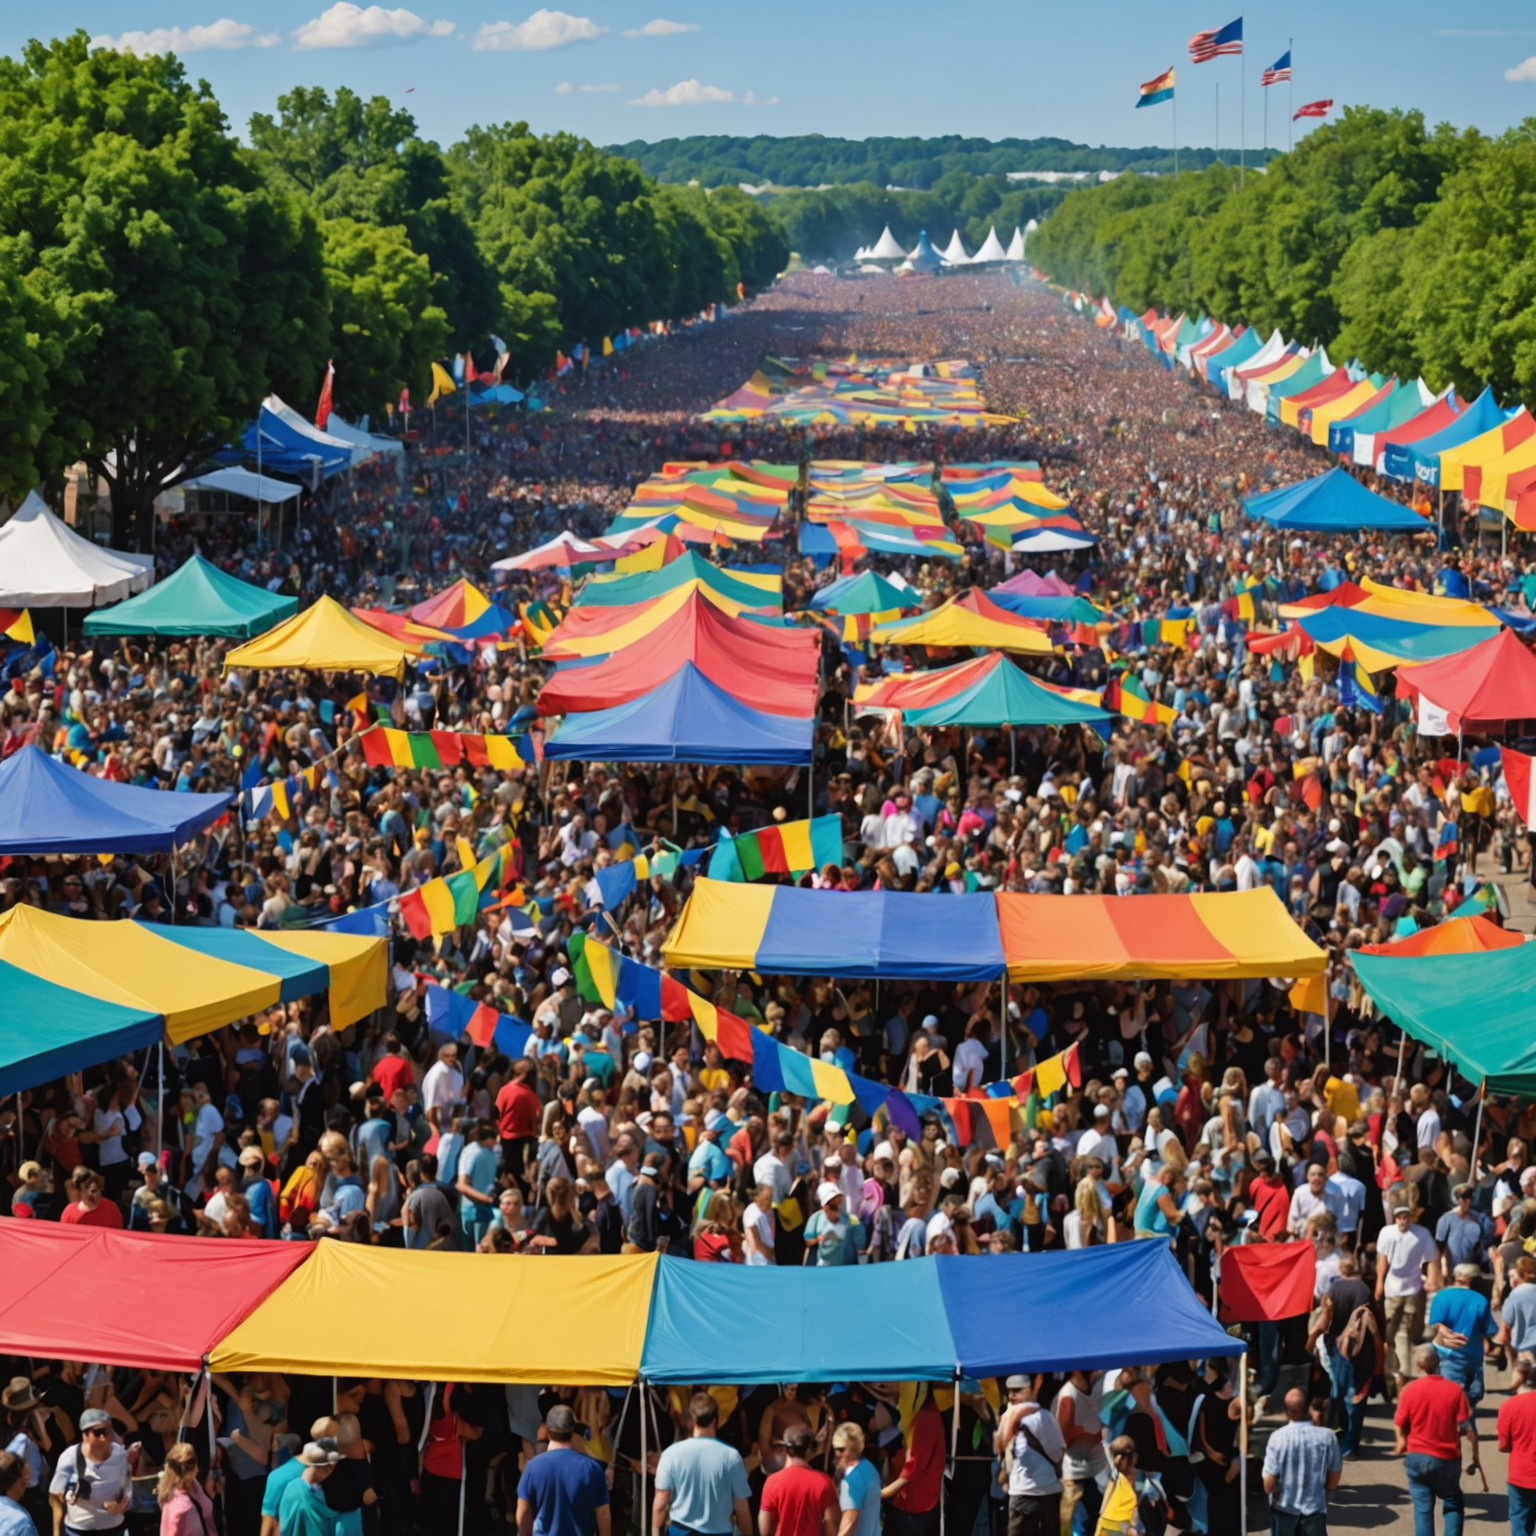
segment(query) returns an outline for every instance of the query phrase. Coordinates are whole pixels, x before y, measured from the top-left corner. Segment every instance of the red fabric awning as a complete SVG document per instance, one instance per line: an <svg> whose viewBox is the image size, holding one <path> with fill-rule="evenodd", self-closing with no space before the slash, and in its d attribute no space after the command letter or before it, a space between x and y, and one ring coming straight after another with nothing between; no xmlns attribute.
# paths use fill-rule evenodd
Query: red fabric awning
<svg viewBox="0 0 1536 1536"><path fill-rule="evenodd" d="M193 1238L122 1232L7 1218L0 1222L0 1269L6 1280L0 1295L0 1351L21 1355L135 1367L196 1371L217 1344L311 1254L310 1244Z"/></svg>
<svg viewBox="0 0 1536 1536"><path fill-rule="evenodd" d="M1466 732L1497 731L1510 721L1536 720L1536 658L1510 629L1502 629L1492 637L1460 653L1423 664L1399 667L1397 675L1399 692L1422 696L1449 713L1455 726Z"/></svg>

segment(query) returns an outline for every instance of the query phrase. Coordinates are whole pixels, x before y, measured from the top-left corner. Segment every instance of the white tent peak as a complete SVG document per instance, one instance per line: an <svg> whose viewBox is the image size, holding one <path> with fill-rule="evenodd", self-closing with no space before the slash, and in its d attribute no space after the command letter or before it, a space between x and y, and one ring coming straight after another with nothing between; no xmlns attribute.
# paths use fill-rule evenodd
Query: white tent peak
<svg viewBox="0 0 1536 1536"><path fill-rule="evenodd" d="M1025 243L1023 234L1020 228L1016 226L1006 252L1006 259L1010 261L1023 261L1025 257Z"/></svg>
<svg viewBox="0 0 1536 1536"><path fill-rule="evenodd" d="M1007 259L1007 254L998 237L994 226L990 226L987 238L971 260L977 264L1003 261Z"/></svg>
<svg viewBox="0 0 1536 1536"><path fill-rule="evenodd" d="M887 225L883 230L880 240L866 254L866 260L901 260L908 254L895 239Z"/></svg>
<svg viewBox="0 0 1536 1536"><path fill-rule="evenodd" d="M960 232L956 226L946 248L940 253L944 260L952 264L957 265L968 263L971 259L965 248Z"/></svg>
<svg viewBox="0 0 1536 1536"><path fill-rule="evenodd" d="M154 556L124 553L99 547L60 520L34 489L0 530L0 605L15 607L85 607L119 601L150 586L154 575Z"/></svg>

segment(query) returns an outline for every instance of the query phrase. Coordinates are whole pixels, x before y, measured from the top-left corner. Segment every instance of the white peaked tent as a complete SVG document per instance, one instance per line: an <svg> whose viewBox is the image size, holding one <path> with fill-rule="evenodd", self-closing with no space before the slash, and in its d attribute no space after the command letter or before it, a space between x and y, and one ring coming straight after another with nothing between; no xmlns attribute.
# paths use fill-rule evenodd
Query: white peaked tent
<svg viewBox="0 0 1536 1536"><path fill-rule="evenodd" d="M1025 257L1025 243L1024 236L1020 228L1016 226L1006 252L1006 260L1013 262L1023 261Z"/></svg>
<svg viewBox="0 0 1536 1536"><path fill-rule="evenodd" d="M328 435L362 448L367 457L383 456L403 461L404 445L398 439L372 434L363 428L352 425L333 413L328 420L326 431ZM354 463L362 462L354 457Z"/></svg>
<svg viewBox="0 0 1536 1536"><path fill-rule="evenodd" d="M950 242L941 254L943 260L953 265L967 264L971 259L964 246L959 230L955 227Z"/></svg>
<svg viewBox="0 0 1536 1536"><path fill-rule="evenodd" d="M330 449L345 449L351 453L351 462L354 467L367 461L373 454L373 450L364 443L356 440L361 434L346 437L321 430L274 394L263 400L263 408L298 433Z"/></svg>
<svg viewBox="0 0 1536 1536"><path fill-rule="evenodd" d="M154 579L154 557L102 549L61 521L33 490L0 531L0 607L86 607L116 602L146 589Z"/></svg>
<svg viewBox="0 0 1536 1536"><path fill-rule="evenodd" d="M1007 253L996 233L995 226L990 226L987 238L971 260L976 264L1000 262L1007 260Z"/></svg>
<svg viewBox="0 0 1536 1536"><path fill-rule="evenodd" d="M875 261L902 261L908 254L895 239L887 225L879 241L865 253L865 259Z"/></svg>
<svg viewBox="0 0 1536 1536"><path fill-rule="evenodd" d="M1224 384L1230 400L1240 400L1244 398L1246 381L1238 378L1238 369L1257 369L1278 361L1285 353L1287 344L1277 328L1258 351L1236 368L1224 369Z"/></svg>
<svg viewBox="0 0 1536 1536"><path fill-rule="evenodd" d="M936 274L942 270L944 263L939 253L929 240L925 230L920 232L918 244L906 261L901 264L900 271L924 275Z"/></svg>

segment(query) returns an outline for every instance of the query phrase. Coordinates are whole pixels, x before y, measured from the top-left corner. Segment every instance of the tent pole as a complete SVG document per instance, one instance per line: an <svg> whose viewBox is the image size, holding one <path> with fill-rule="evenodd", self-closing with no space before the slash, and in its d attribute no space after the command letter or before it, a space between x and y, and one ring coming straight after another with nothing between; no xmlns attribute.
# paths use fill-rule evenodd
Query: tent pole
<svg viewBox="0 0 1536 1536"><path fill-rule="evenodd" d="M1008 1019L1008 975L1006 964L1001 974L1000 984L999 1026L1000 1032L1000 1074L1003 1079L1007 1079Z"/></svg>
<svg viewBox="0 0 1536 1536"><path fill-rule="evenodd" d="M155 1144L156 1160L158 1164L163 1153L164 1108L165 1089L164 1039L163 1034L157 1045L156 1140Z"/></svg>
<svg viewBox="0 0 1536 1536"><path fill-rule="evenodd" d="M640 1451L639 1484L640 1492L638 1518L640 1536L647 1536L650 1520L647 1504L648 1444L648 1404L644 1382L642 1377L637 1379L640 1413Z"/></svg>
<svg viewBox="0 0 1536 1536"><path fill-rule="evenodd" d="M958 1442L961 1372L957 1365L953 1383L952 1423L949 1462L944 1474L944 1480L953 1480L958 1448ZM941 1482L939 1536L945 1536L945 1507L947 1503L947 1491ZM968 1532L961 1536L969 1536Z"/></svg>
<svg viewBox="0 0 1536 1536"><path fill-rule="evenodd" d="M1476 1180L1477 1174L1483 1112L1488 1090L1487 1078L1485 1076L1479 1089L1478 1106L1475 1124L1470 1172L1472 1179Z"/></svg>
<svg viewBox="0 0 1536 1536"><path fill-rule="evenodd" d="M1240 1415L1239 1458L1240 1528L1246 1528L1248 1519L1248 1457L1249 1435L1248 1386L1248 1356L1246 1346L1240 1357L1239 1393Z"/></svg>
<svg viewBox="0 0 1536 1536"><path fill-rule="evenodd" d="M458 1536L464 1536L467 1493L467 1452L466 1443L460 1440L460 1452L461 1468L457 1530Z"/></svg>
<svg viewBox="0 0 1536 1536"><path fill-rule="evenodd" d="M1394 1080L1394 1090L1401 1096L1407 1033L1404 1029L1400 1035L1400 1042L1396 1074Z"/></svg>

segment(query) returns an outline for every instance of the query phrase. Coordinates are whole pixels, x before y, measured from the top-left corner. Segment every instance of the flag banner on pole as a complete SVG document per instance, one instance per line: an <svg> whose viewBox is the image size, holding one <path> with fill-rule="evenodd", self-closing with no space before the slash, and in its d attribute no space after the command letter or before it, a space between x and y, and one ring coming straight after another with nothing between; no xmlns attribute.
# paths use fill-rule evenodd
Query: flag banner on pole
<svg viewBox="0 0 1536 1536"><path fill-rule="evenodd" d="M1501 745L1499 749L1503 772L1514 809L1527 826L1536 826L1536 800L1532 797L1536 789L1536 777L1532 773L1534 757Z"/></svg>
<svg viewBox="0 0 1536 1536"><path fill-rule="evenodd" d="M510 769L538 761L535 746L527 734L512 736L450 731L411 732L387 727L377 727L356 736L368 765L379 767L444 769L461 765L499 769Z"/></svg>
<svg viewBox="0 0 1536 1536"><path fill-rule="evenodd" d="M1264 71L1261 78L1261 86L1266 87L1290 81L1292 77L1291 62L1291 54L1288 49L1276 62Z"/></svg>
<svg viewBox="0 0 1536 1536"><path fill-rule="evenodd" d="M1175 69L1171 67L1165 72L1140 86L1140 97L1136 104L1137 109L1174 99L1175 89Z"/></svg>
<svg viewBox="0 0 1536 1536"><path fill-rule="evenodd" d="M1326 99L1305 104L1294 112L1293 121L1305 118L1324 118L1334 105L1332 99Z"/></svg>
<svg viewBox="0 0 1536 1536"><path fill-rule="evenodd" d="M1221 1257L1219 1300L1222 1322L1280 1321L1310 1312L1314 1290L1317 1252L1309 1240L1284 1243L1235 1246L1225 1249Z"/></svg>
<svg viewBox="0 0 1536 1536"><path fill-rule="evenodd" d="M1220 56L1241 55L1243 51L1243 18L1239 18L1223 27L1199 32L1190 39L1189 50L1192 63L1200 64Z"/></svg>
<svg viewBox="0 0 1536 1536"><path fill-rule="evenodd" d="M323 431L326 427L333 409L334 361L328 363L315 417L315 426Z"/></svg>
<svg viewBox="0 0 1536 1536"><path fill-rule="evenodd" d="M722 835L714 848L708 872L711 879L749 881L776 874L799 876L830 864L841 866L843 857L842 818L832 815L777 824L733 837Z"/></svg>
<svg viewBox="0 0 1536 1536"><path fill-rule="evenodd" d="M425 998L427 1017L431 1028L454 1039L467 1034L477 1048L486 1049L493 1045L504 1054L514 1058L522 1055L533 1032L531 1025L513 1015L501 1013L484 1003L479 1003L452 990L436 984L428 984Z"/></svg>

